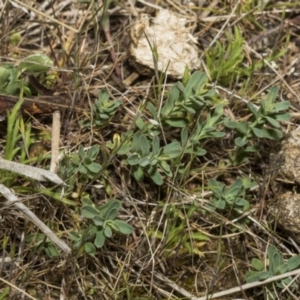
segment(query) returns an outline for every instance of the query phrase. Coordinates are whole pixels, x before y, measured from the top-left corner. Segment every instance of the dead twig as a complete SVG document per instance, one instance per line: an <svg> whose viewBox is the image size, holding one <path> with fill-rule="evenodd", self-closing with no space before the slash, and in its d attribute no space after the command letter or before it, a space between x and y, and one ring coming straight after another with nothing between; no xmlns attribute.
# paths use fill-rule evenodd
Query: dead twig
<svg viewBox="0 0 300 300"><path fill-rule="evenodd" d="M52 172L35 167L22 164L19 163L6 160L0 157L0 170L6 170L20 174L31 178L40 181L49 181L59 185L64 185L64 183L59 176L55 174Z"/></svg>
<svg viewBox="0 0 300 300"><path fill-rule="evenodd" d="M0 192L10 203L15 205L24 215L24 216L32 222L58 247L64 252L69 254L70 252L71 254L71 249L64 241L59 238L52 232L50 228L45 225L35 214L22 203L19 200L7 187L2 184L0 184Z"/></svg>
<svg viewBox="0 0 300 300"><path fill-rule="evenodd" d="M52 131L51 150L51 155L50 172L56 173L57 172L58 164L59 153L60 135L60 129L61 125L60 118L60 110L59 112L58 110L53 113Z"/></svg>

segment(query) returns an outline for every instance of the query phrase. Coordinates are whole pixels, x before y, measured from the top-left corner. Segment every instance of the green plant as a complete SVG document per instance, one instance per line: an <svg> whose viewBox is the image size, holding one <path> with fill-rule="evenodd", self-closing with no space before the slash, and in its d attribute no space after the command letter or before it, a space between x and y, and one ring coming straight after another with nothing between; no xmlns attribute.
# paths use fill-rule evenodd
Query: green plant
<svg viewBox="0 0 300 300"><path fill-rule="evenodd" d="M210 203L213 209L217 209L225 211L233 211L237 212L244 211L248 210L250 205L248 201L245 199L247 190L255 185L256 183L251 181L249 177L243 177L245 178L240 178L235 181L230 187L227 187L223 184L219 182L214 179L210 179L208 182L209 189L213 192L213 197Z"/></svg>
<svg viewBox="0 0 300 300"><path fill-rule="evenodd" d="M22 118L19 113L20 111L21 106L23 102L23 98L21 96L20 99L10 112L8 112L7 119L7 135L5 149L4 158L8 160L12 160L13 158L20 149L20 148L16 146L21 137L19 130L20 126L21 121L22 123Z"/></svg>
<svg viewBox="0 0 300 300"><path fill-rule="evenodd" d="M205 52L206 64L208 70L212 81L216 81L223 86L234 85L241 76L244 80L240 81L244 87L246 94L250 89L249 84L253 77L254 71L261 69L265 64L265 62L275 61L286 53L286 49L273 52L269 55L257 61L252 60L250 65L247 65L247 62L245 58L247 58L244 53L244 39L242 30L237 26L234 27L234 32L225 31L225 36L223 41L215 41L217 42Z"/></svg>
<svg viewBox="0 0 300 300"><path fill-rule="evenodd" d="M206 154L206 150L203 147L203 140L210 138L221 138L226 134L217 130L218 126L223 123L223 105L217 105L213 112L213 113L208 112L204 121L199 117L197 121L195 131L194 129L189 137L189 131L188 127L184 127L181 132L181 143L184 150L184 154L192 154L195 156L201 156Z"/></svg>
<svg viewBox="0 0 300 300"><path fill-rule="evenodd" d="M242 33L239 28L235 26L234 29L234 35L227 31L225 32L226 38L226 42L216 41L215 45L209 49L206 53L206 63L212 80L217 80L223 84L226 85L236 77L244 72L245 68L241 66L241 62L244 60L243 45L244 39L243 41Z"/></svg>
<svg viewBox="0 0 300 300"><path fill-rule="evenodd" d="M16 104L11 111L7 113L7 125L6 142L4 152L4 159L12 161L17 154L21 153L21 161L24 161L27 155L28 151L28 147L30 143L30 137L31 127L29 124L25 124L24 120L20 114L20 110L23 102L23 98L22 96L23 89L21 89L21 93L19 101ZM16 177L15 173L4 171L2 171L0 176L1 182L10 187L12 183ZM23 137L23 143L20 142Z"/></svg>
<svg viewBox="0 0 300 300"><path fill-rule="evenodd" d="M168 144L166 146L160 147L160 142L158 136L154 136L151 144L146 136L140 133L141 132L136 132L133 136L132 142L132 146L129 153L128 151L127 156L124 162L132 167L133 172L134 176L138 181L142 181L144 178L144 174L147 174L157 185L161 185L163 183L163 179L159 171L160 170L169 177L173 175L170 166L167 161L179 156L181 152L181 147L180 143L175 141Z"/></svg>
<svg viewBox="0 0 300 300"><path fill-rule="evenodd" d="M151 115L152 119L143 120L142 116L138 116L135 121L137 128L136 132L131 131L126 134L115 135L112 142L107 143L107 147L111 149L118 155L122 155L124 163L131 166L134 176L138 181L142 181L146 175L152 179L152 181L159 185L163 184L162 172L170 178L173 174L172 169L173 165L177 167L181 156L187 154L192 155L190 162L197 156L203 155L207 152L203 149L203 140L209 138L217 138L222 137L226 134L219 131L217 127L223 123L223 105L217 105L211 112L207 112L205 120L199 115L200 111L207 105L211 105L216 102L214 90L206 90L207 76L201 72L196 72L190 76L185 75L184 84L179 82L170 89L167 100L160 113L158 111L151 102L147 103L147 108ZM181 141L165 142L166 146L160 147L160 139L162 135L160 125L160 120L165 121L165 126L178 127L182 127L181 137ZM197 113L198 116L194 130L190 134L189 121L189 116Z"/></svg>
<svg viewBox="0 0 300 300"><path fill-rule="evenodd" d="M186 82L179 82L170 88L166 102L162 108L160 114L160 118L164 124L174 127L186 127L189 123L189 116L201 111L204 107L213 105L213 104L217 103L217 99L215 90L211 89L207 90L208 77L204 72L196 71L187 79L186 77ZM158 114L156 112L153 108L150 111L153 117Z"/></svg>
<svg viewBox="0 0 300 300"><path fill-rule="evenodd" d="M239 122L230 120L227 116L224 120L224 125L229 128L237 130L236 131L237 138L235 140L236 149L235 150L235 154L230 157L234 164L239 164L247 160L249 153L259 151L261 147L257 146L247 146L251 138L265 138L275 140L282 138L282 132L279 130L280 126L279 121L286 121L290 118L290 114L285 112L291 104L287 101L277 103L275 102L278 91L278 87L272 87L269 92L267 98L260 102L260 107L256 108L250 101L247 105L253 116L247 121L243 121Z"/></svg>
<svg viewBox="0 0 300 300"><path fill-rule="evenodd" d="M31 96L32 92L27 80L21 78L22 73L26 72L31 73L35 76L42 75L44 76L47 71L53 66L53 61L49 57L44 54L33 54L23 59L16 67L11 64L4 64L0 66L0 93L12 95L19 95L21 90L23 90L23 93L27 96Z"/></svg>
<svg viewBox="0 0 300 300"><path fill-rule="evenodd" d="M65 176L67 176L69 180L68 184L72 185L75 183L74 181L80 182L82 184L86 183L90 179L94 179L97 174L102 170L102 166L97 161L100 150L100 146L96 145L91 146L86 152L81 144L77 152L70 155L66 155L61 163L64 168Z"/></svg>
<svg viewBox="0 0 300 300"><path fill-rule="evenodd" d="M121 207L121 203L119 200L113 199L110 200L105 204L101 206L97 206L87 197L82 200L82 205L81 212L82 216L86 218L91 220L90 225L86 228L81 229L79 232L73 231L70 234L70 238L73 240L75 249L80 249L80 248L90 255L94 255L96 252L96 248L100 248L104 245L106 238L110 238L112 236L113 230L120 233L125 234L131 234L133 231L133 227L121 220L116 219L116 218ZM92 238L95 241L91 242Z"/></svg>
<svg viewBox="0 0 300 300"><path fill-rule="evenodd" d="M274 276L283 274L288 272L294 270L299 267L300 263L300 256L294 256L290 258L286 261L284 261L282 253L274 246L270 245L267 251L267 264L260 260L255 258L251 260L251 266L256 270L247 272L245 276L247 283L258 281L265 280ZM297 288L298 284L295 282L291 282L293 281L291 277L288 277L274 283L277 287L281 289L288 285L292 288ZM274 291L274 285L268 284L268 293L269 299L278 299L276 294Z"/></svg>
<svg viewBox="0 0 300 300"><path fill-rule="evenodd" d="M101 128L107 124L108 124L109 120L114 116L122 102L121 100L111 100L109 99L109 95L106 91L101 91L99 94L98 98L95 102L93 106L93 122L96 126ZM91 122L84 122L82 127L87 127L91 126Z"/></svg>

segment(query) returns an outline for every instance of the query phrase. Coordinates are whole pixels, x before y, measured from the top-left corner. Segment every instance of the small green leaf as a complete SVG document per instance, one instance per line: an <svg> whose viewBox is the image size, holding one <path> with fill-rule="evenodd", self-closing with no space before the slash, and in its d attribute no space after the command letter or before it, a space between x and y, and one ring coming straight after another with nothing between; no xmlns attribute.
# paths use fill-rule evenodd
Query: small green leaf
<svg viewBox="0 0 300 300"><path fill-rule="evenodd" d="M259 119L260 115L261 115L259 110L255 108L255 106L250 102L249 101L247 105L249 109L255 117L255 119Z"/></svg>
<svg viewBox="0 0 300 300"><path fill-rule="evenodd" d="M261 271L260 273L259 271L258 277L259 275L259 280L264 280L269 278L273 276L273 273L269 271Z"/></svg>
<svg viewBox="0 0 300 300"><path fill-rule="evenodd" d="M251 152L249 153L253 152L257 152L261 150L261 147L257 145L258 146L248 146L243 150L246 152Z"/></svg>
<svg viewBox="0 0 300 300"><path fill-rule="evenodd" d="M144 177L143 169L139 166L136 166L134 169L133 173L136 180L139 181L143 181Z"/></svg>
<svg viewBox="0 0 300 300"><path fill-rule="evenodd" d="M225 136L226 135L225 132L221 132L213 131L209 133L209 137L212 138L220 138Z"/></svg>
<svg viewBox="0 0 300 300"><path fill-rule="evenodd" d="M89 195L85 196L83 196L82 200L81 198L82 206L93 206L94 204L90 198L89 199Z"/></svg>
<svg viewBox="0 0 300 300"><path fill-rule="evenodd" d="M288 266L288 270L290 271L296 269L300 264L300 256L294 256L290 258L287 262Z"/></svg>
<svg viewBox="0 0 300 300"><path fill-rule="evenodd" d="M199 241L210 241L210 238L202 233L198 232L192 232L190 233L190 237L192 240Z"/></svg>
<svg viewBox="0 0 300 300"><path fill-rule="evenodd" d="M113 223L118 227L118 231L124 234L131 234L134 230L132 226L131 225L120 220L114 220Z"/></svg>
<svg viewBox="0 0 300 300"><path fill-rule="evenodd" d="M278 275L286 273L289 269L289 267L287 263L284 263L282 264L275 269L275 271L274 275Z"/></svg>
<svg viewBox="0 0 300 300"><path fill-rule="evenodd" d="M243 183L241 178L240 178L236 180L235 180L233 184L229 187L228 191L228 195L229 193L232 197L236 197L238 196L240 192L243 187Z"/></svg>
<svg viewBox="0 0 300 300"><path fill-rule="evenodd" d="M94 245L95 243L96 248L101 248L104 244L105 240L105 236L103 230L99 230L101 231L97 231L95 240Z"/></svg>
<svg viewBox="0 0 300 300"><path fill-rule="evenodd" d="M70 239L74 241L80 241L82 237L81 236L78 232L74 231L71 231L69 234Z"/></svg>
<svg viewBox="0 0 300 300"><path fill-rule="evenodd" d="M169 144L165 146L164 146L161 154L159 157L160 160L167 160L178 157L181 153L181 146L179 142L173 142Z"/></svg>
<svg viewBox="0 0 300 300"><path fill-rule="evenodd" d="M149 165L150 163L150 161L148 157L144 157L139 160L139 164L141 167L145 167Z"/></svg>
<svg viewBox="0 0 300 300"><path fill-rule="evenodd" d="M93 145L87 152L87 156L91 158L92 160L96 158L98 156L100 149L99 145Z"/></svg>
<svg viewBox="0 0 300 300"><path fill-rule="evenodd" d="M184 147L186 144L188 140L188 127L184 127L181 132L181 145Z"/></svg>
<svg viewBox="0 0 300 300"><path fill-rule="evenodd" d="M141 130L143 130L145 128L145 124L141 117L137 117L136 122L135 120L135 125Z"/></svg>
<svg viewBox="0 0 300 300"><path fill-rule="evenodd" d="M273 105L272 112L278 112L286 110L290 107L290 102L286 101L282 101L284 102L280 102Z"/></svg>
<svg viewBox="0 0 300 300"><path fill-rule="evenodd" d="M275 246L271 245L270 245L268 249L268 254L270 270L274 275L275 273L277 268L283 263L283 259L282 255Z"/></svg>
<svg viewBox="0 0 300 300"><path fill-rule="evenodd" d="M272 111L273 106L273 102L274 102L277 96L279 89L277 86L273 86L269 91L269 92L266 99L262 101L261 102L262 107L265 112L269 112Z"/></svg>
<svg viewBox="0 0 300 300"><path fill-rule="evenodd" d="M245 276L246 278L246 282L249 283L253 282L258 281L260 280L259 273L260 272L253 271L249 271L251 272L247 272Z"/></svg>
<svg viewBox="0 0 300 300"><path fill-rule="evenodd" d="M141 153L141 138L142 134L140 132L136 132L133 137L132 144L132 151L134 152Z"/></svg>
<svg viewBox="0 0 300 300"><path fill-rule="evenodd" d="M149 154L150 150L150 147L149 142L145 135L141 135L140 138L140 142L141 154L143 157Z"/></svg>
<svg viewBox="0 0 300 300"><path fill-rule="evenodd" d="M242 184L244 188L249 189L257 185L257 183L256 182L251 180L249 176L246 176L242 178Z"/></svg>
<svg viewBox="0 0 300 300"><path fill-rule="evenodd" d="M237 131L238 131L243 134L246 135L248 133L249 127L247 122L245 121L243 121L239 123L238 124L236 127Z"/></svg>
<svg viewBox="0 0 300 300"><path fill-rule="evenodd" d="M53 62L47 55L43 54L33 54L22 60L18 67L18 69L22 71L22 72L26 71L31 72L45 72L49 70L53 65Z"/></svg>
<svg viewBox="0 0 300 300"><path fill-rule="evenodd" d="M274 118L278 121L288 121L291 117L292 116L288 113L283 113L285 114L276 114Z"/></svg>
<svg viewBox="0 0 300 300"><path fill-rule="evenodd" d="M6 85L4 89L5 93L11 95L17 95L19 94L21 89L22 89L23 83L21 80L18 80L11 82Z"/></svg>
<svg viewBox="0 0 300 300"><path fill-rule="evenodd" d="M159 163L158 162L157 158L153 157L155 158L151 158L150 164L151 166L155 166Z"/></svg>
<svg viewBox="0 0 300 300"><path fill-rule="evenodd" d="M0 89L2 89L8 82L10 75L10 71L6 68L1 66L0 69Z"/></svg>
<svg viewBox="0 0 300 300"><path fill-rule="evenodd" d="M101 213L105 216L112 210L116 210L118 211L121 207L121 202L119 200L115 199L112 199L100 207L98 208Z"/></svg>
<svg viewBox="0 0 300 300"><path fill-rule="evenodd" d="M47 245L45 245L45 251L46 255L50 258L57 257L59 256L59 253L57 249L53 244L47 243Z"/></svg>
<svg viewBox="0 0 300 300"><path fill-rule="evenodd" d="M94 245L90 242L86 242L88 243L85 243L84 248L85 251L88 255L93 256L96 254L96 249Z"/></svg>
<svg viewBox="0 0 300 300"><path fill-rule="evenodd" d="M187 119L183 118L170 118L163 120L165 124L166 124L172 127L178 128L182 128L187 126L188 124L188 123Z"/></svg>
<svg viewBox="0 0 300 300"><path fill-rule="evenodd" d="M172 174L171 169L169 165L166 161L160 161L159 166L160 164L160 166L163 170L169 177L173 175L170 174Z"/></svg>
<svg viewBox="0 0 300 300"><path fill-rule="evenodd" d="M226 206L226 202L224 200L220 199L216 199L216 200L212 202L215 207L221 210L224 210Z"/></svg>
<svg viewBox="0 0 300 300"><path fill-rule="evenodd" d="M208 184L209 189L212 191L217 198L221 198L223 195L223 193L224 185L220 183L214 179L209 179Z"/></svg>
<svg viewBox="0 0 300 300"><path fill-rule="evenodd" d="M85 153L84 149L82 145L80 145L78 149L78 153L81 158L84 159L85 157Z"/></svg>
<svg viewBox="0 0 300 300"><path fill-rule="evenodd" d="M152 151L153 155L158 155L160 150L160 145L159 138L156 134L153 138L152 143Z"/></svg>
<svg viewBox="0 0 300 300"><path fill-rule="evenodd" d="M155 184L160 185L164 184L163 183L163 179L156 167L150 167L148 173L151 178Z"/></svg>
<svg viewBox="0 0 300 300"><path fill-rule="evenodd" d="M252 129L255 135L260 138L266 138L274 140L278 140L282 138L283 135L282 132L276 129L274 129L268 128L270 129L264 128L260 129L254 128Z"/></svg>
<svg viewBox="0 0 300 300"><path fill-rule="evenodd" d="M128 164L134 166L134 165L138 165L140 160L140 156L139 158L138 154L134 153L135 154L131 154L128 158L127 160Z"/></svg>
<svg viewBox="0 0 300 300"><path fill-rule="evenodd" d="M248 201L242 198L237 198L235 202L235 205L243 207L243 209L249 207L249 205Z"/></svg>
<svg viewBox="0 0 300 300"><path fill-rule="evenodd" d="M127 155L130 151L130 146L128 145L121 145L117 152L117 154L122 155Z"/></svg>
<svg viewBox="0 0 300 300"><path fill-rule="evenodd" d="M156 121L157 119L157 113L156 109L152 103L153 102L148 102L147 105L147 107L152 116Z"/></svg>
<svg viewBox="0 0 300 300"><path fill-rule="evenodd" d="M102 105L104 103L108 102L109 100L109 95L105 90L101 90L98 96L97 104L99 107L100 103Z"/></svg>
<svg viewBox="0 0 300 300"><path fill-rule="evenodd" d="M190 71L188 66L186 64L185 68L182 78L182 82L185 87L190 77Z"/></svg>
<svg viewBox="0 0 300 300"><path fill-rule="evenodd" d="M224 125L229 128L235 128L235 129L239 126L239 122L233 121L232 121L227 117L225 118L224 119Z"/></svg>
<svg viewBox="0 0 300 300"><path fill-rule="evenodd" d="M263 131L260 129L256 128L252 128L252 130L256 137L261 138L265 137L264 136Z"/></svg>
<svg viewBox="0 0 300 300"><path fill-rule="evenodd" d="M110 238L112 236L112 232L111 228L107 225L106 227L105 225L104 231L104 235L108 238Z"/></svg>
<svg viewBox="0 0 300 300"><path fill-rule="evenodd" d="M179 92L176 86L172 86L169 91L168 97L166 102L161 111L162 116L164 117L168 117L170 113L171 113L174 108L175 103L178 99L179 95Z"/></svg>
<svg viewBox="0 0 300 300"><path fill-rule="evenodd" d="M279 128L280 126L280 124L273 118L266 116L263 118L266 119L270 125L275 126L273 127Z"/></svg>
<svg viewBox="0 0 300 300"><path fill-rule="evenodd" d="M191 96L193 91L196 95L199 91L201 86L205 84L207 81L207 75L203 72L199 71L195 71L191 76L185 88L185 97L187 98Z"/></svg>
<svg viewBox="0 0 300 300"><path fill-rule="evenodd" d="M236 146L241 147L241 148L246 145L247 141L242 139L242 138L239 137L235 139L235 142Z"/></svg>
<svg viewBox="0 0 300 300"><path fill-rule="evenodd" d="M262 271L264 267L264 265L262 261L258 259L254 258L253 258L251 262L251 264L255 270L260 271Z"/></svg>
<svg viewBox="0 0 300 300"><path fill-rule="evenodd" d="M196 113L196 111L192 108L185 105L183 105L182 108L188 113L192 115Z"/></svg>
<svg viewBox="0 0 300 300"><path fill-rule="evenodd" d="M199 156L203 156L208 152L204 149L200 148L201 149L197 149L195 152L196 155Z"/></svg>
<svg viewBox="0 0 300 300"><path fill-rule="evenodd" d="M86 168L93 173L95 173L95 174L101 171L102 167L100 164L93 162L84 166L86 167Z"/></svg>
<svg viewBox="0 0 300 300"><path fill-rule="evenodd" d="M93 219L95 225L98 226L103 226L103 225L105 221L105 219L100 216L95 216Z"/></svg>
<svg viewBox="0 0 300 300"><path fill-rule="evenodd" d="M106 212L105 217L106 220L114 220L116 217L118 213L118 210L120 209L114 208Z"/></svg>
<svg viewBox="0 0 300 300"><path fill-rule="evenodd" d="M81 214L86 218L91 219L95 218L94 217L99 215L99 211L93 207L91 206L84 206L81 210Z"/></svg>

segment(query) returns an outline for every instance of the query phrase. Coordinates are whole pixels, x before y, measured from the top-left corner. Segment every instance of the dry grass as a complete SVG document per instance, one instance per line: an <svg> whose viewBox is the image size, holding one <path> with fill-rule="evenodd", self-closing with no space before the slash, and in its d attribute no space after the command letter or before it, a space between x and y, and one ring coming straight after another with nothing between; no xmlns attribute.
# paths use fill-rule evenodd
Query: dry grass
<svg viewBox="0 0 300 300"><path fill-rule="evenodd" d="M103 10L100 1L81 3L74 0L32 1L0 1L1 36L0 51L1 62L17 63L28 54L44 52L53 58L56 64L53 88L56 92L67 94L74 102L74 110L63 117L61 147L66 153L75 153L79 145L86 147L97 144L101 146L101 162L106 172L83 185L78 182L66 197L73 205L54 200L38 192L39 186L24 179L14 179L11 187L18 191L22 200L38 217L71 246L68 234L72 229L80 229L86 222L80 216L80 197L86 193L98 204L105 203L111 196L120 199L123 205L119 218L134 226L134 232L131 236L113 235L94 257L75 251L70 255L49 258L43 250L25 242L25 237L39 231L19 213L10 207L2 206L0 229L2 261L0 265L0 299L198 299L212 299L207 295L243 285L253 257L264 259L269 243L275 244L288 258L299 249L273 232L274 224L268 221L266 208L272 196L267 187L264 168L269 162L269 153L276 143L263 140L265 151L253 157L245 164L220 168L219 162L226 161L233 144L230 136L221 140L211 140L204 145L209 152L204 158L195 160L191 173L167 179L161 188L148 181L138 182L134 180L130 171L116 156L111 156L106 144L117 133L128 132L145 101L153 101L159 88L152 76L140 76L128 85L124 84L135 71L130 65L127 50L130 42L129 31L137 16L143 13L154 14L157 8L167 8L188 18L202 53L202 70L207 70L205 54L219 40L222 44L226 39L225 32L232 32L234 24L239 27L244 37L245 67L259 61L261 67L253 71L250 78L237 76L225 83L219 78L214 79L217 91L228 101L226 113L237 118L246 118L244 101L257 101L270 86L280 86L280 97L291 101L292 120L281 125L284 133L298 126L300 101L299 96L299 32L297 16L300 11L300 1L271 1L264 7L261 1L194 1L191 6L172 1L113 1L109 9L110 30L104 31L101 22ZM247 222L242 228L237 221L228 219L226 214L208 213L203 208L212 195L206 188L208 179L214 177L229 185L239 176L251 174L259 184L251 193L251 207ZM78 125L80 121L91 119L91 108L100 90L107 90L112 99L122 99L122 107L108 125L101 130L84 130ZM33 131L29 156L50 151L49 118L41 116L31 120ZM265 299L262 286L222 296L217 299ZM211 239L200 243L187 239L194 251L189 253L181 241L192 233L202 233ZM183 224L183 230L176 235L183 237L175 242L168 240L170 229ZM281 294L278 299L299 299L299 291ZM0 150L5 148L5 123L1 123ZM15 46L9 41L13 33L20 33L21 39ZM47 169L49 161L42 160L34 165ZM188 207L193 205L198 209L187 219ZM167 138L176 138L179 132L166 132ZM167 89L175 81L169 78L162 88ZM62 165L58 173L67 181L65 172ZM72 199L71 192L75 192L80 196ZM62 189L58 188L54 191L59 195ZM10 257L14 262L3 262ZM275 56L281 51L285 52L279 57ZM158 231L164 234L158 239ZM263 59L274 56L274 60Z"/></svg>

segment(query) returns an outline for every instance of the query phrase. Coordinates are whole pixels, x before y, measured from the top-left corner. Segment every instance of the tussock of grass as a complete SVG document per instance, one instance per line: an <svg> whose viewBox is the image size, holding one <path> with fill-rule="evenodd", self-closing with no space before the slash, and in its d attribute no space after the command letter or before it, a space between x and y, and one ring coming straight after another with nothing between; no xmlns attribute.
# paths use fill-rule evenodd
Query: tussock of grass
<svg viewBox="0 0 300 300"><path fill-rule="evenodd" d="M144 13L154 14L156 6L142 1L105 1L77 2L73 0L44 2L14 0L14 4L7 1L1 8L0 50L1 64L9 63L16 66L27 56L34 53L44 53L52 59L55 66L38 78L45 86L73 101L72 109L63 113L59 175L68 185L64 187L42 186L27 178L0 171L0 180L16 192L20 200L73 249L72 255L65 256L33 225L2 199L0 233L2 259L0 263L0 299L18 299L27 293L34 299L213 299L208 295L223 291L222 298L269 299L271 293L280 299L300 298L299 291L292 286L282 293L283 289L271 283L244 286L247 272L253 271L252 258L267 264L266 257L272 252L286 261L298 250L268 217L267 207L273 196L269 188L265 168L281 134L297 127L299 114L298 43L297 15L300 10L300 1L280 3L276 1L255 5L253 0L230 4L216 0L198 7L197 0L191 7L169 2L157 4L186 17L192 24L201 49L202 67L192 78L202 82L184 98L180 92L187 87L190 78L187 73L180 84L153 71L153 76L137 76L128 58L129 30L137 15ZM50 115L20 118L16 115L14 125L5 121L0 124L0 154L9 159L47 169L50 163ZM113 199L121 200L122 207L115 201L109 221L120 220L133 226L133 234L125 235L129 227L115 227L112 236L106 239L102 247L93 247L95 238L91 233L93 225L104 230L105 225L95 225L88 216L92 209L99 209ZM266 98L273 104L283 105L269 118L274 117L272 134L257 123L254 115ZM291 118L288 122L284 99L290 101ZM240 127L242 123L250 128L246 135ZM242 286L244 291L229 289ZM141 167L139 157L145 158Z"/></svg>

